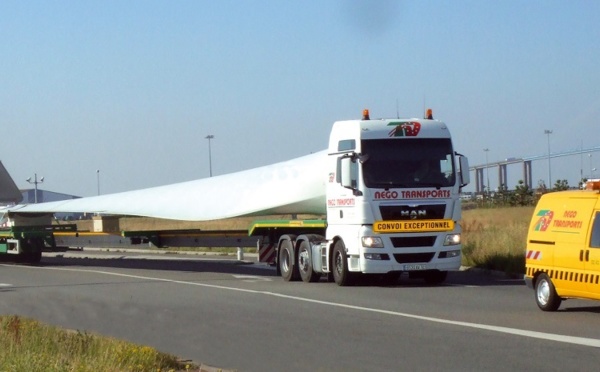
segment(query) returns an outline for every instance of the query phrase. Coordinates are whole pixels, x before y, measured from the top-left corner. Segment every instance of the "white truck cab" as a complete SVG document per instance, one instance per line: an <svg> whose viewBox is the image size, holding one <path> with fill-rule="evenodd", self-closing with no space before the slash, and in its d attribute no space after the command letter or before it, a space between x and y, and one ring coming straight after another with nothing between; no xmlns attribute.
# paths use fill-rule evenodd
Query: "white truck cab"
<svg viewBox="0 0 600 372"><path fill-rule="evenodd" d="M327 225L326 238L333 251L332 259L334 279L342 285L352 273L395 273L408 272L415 276L421 276L431 283L444 281L447 270L459 270L461 262L460 226L461 212L460 189L469 182L468 163L466 158L455 153L448 128L442 121L433 120L430 110L426 119L384 119L370 120L366 111L362 119L336 122L330 135L328 158L329 174L327 186Z"/></svg>

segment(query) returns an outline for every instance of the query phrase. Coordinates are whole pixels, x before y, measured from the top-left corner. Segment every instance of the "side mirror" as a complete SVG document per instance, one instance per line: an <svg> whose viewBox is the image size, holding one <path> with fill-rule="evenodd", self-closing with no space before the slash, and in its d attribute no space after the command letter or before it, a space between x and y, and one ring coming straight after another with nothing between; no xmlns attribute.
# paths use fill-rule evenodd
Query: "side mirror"
<svg viewBox="0 0 600 372"><path fill-rule="evenodd" d="M353 173L352 169L353 163L351 157L343 157L340 159L341 163L341 184L343 187L352 189L356 187L355 186L356 181L352 178Z"/></svg>
<svg viewBox="0 0 600 372"><path fill-rule="evenodd" d="M469 184L470 182L470 174L468 160L465 156L461 155L459 155L459 164L460 170L459 168L460 176L460 186L461 188Z"/></svg>

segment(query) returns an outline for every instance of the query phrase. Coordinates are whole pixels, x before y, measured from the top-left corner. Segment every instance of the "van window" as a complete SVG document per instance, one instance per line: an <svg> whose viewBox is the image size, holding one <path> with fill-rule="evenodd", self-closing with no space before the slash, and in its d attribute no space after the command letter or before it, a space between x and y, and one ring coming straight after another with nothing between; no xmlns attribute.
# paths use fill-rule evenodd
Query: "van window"
<svg viewBox="0 0 600 372"><path fill-rule="evenodd" d="M591 248L600 248L600 212L596 212L595 216L594 217L593 225L591 234L590 245Z"/></svg>

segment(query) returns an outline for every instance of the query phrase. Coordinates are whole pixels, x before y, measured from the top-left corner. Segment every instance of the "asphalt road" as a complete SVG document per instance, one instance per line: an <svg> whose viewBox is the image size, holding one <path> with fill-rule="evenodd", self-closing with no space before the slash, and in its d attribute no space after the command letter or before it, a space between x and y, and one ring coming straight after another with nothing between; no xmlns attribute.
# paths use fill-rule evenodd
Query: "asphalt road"
<svg viewBox="0 0 600 372"><path fill-rule="evenodd" d="M44 256L40 266L18 266L0 263L0 314L18 314L67 328L91 331L151 346L196 362L240 371L324 371L459 370L463 371L546 370L596 370L600 362L600 302L573 300L565 301L557 313L545 313L537 309L532 292L519 280L473 271L452 272L444 286L427 286L421 281L403 278L395 285L385 285L375 280L353 287L339 287L333 283L289 283L276 276L274 269L260 264L240 263L230 258L151 256L127 253L76 252L57 257Z"/></svg>

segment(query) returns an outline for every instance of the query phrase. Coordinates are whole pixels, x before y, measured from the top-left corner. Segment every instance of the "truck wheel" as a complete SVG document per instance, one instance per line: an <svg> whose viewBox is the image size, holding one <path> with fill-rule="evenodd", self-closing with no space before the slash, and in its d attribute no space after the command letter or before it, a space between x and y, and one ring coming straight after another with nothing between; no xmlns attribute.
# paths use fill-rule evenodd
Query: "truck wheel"
<svg viewBox="0 0 600 372"><path fill-rule="evenodd" d="M320 274L315 272L312 265L312 254L311 247L309 241L303 240L300 245L298 249L298 255L297 264L300 276L303 281L308 283L311 282L317 282L320 278Z"/></svg>
<svg viewBox="0 0 600 372"><path fill-rule="evenodd" d="M279 256L278 261L281 275L285 281L293 281L297 280L299 275L297 265L293 264L294 251L292 243L290 240L284 240L281 244L279 248Z"/></svg>
<svg viewBox="0 0 600 372"><path fill-rule="evenodd" d="M435 285L443 283L446 280L448 271L432 270L430 271L423 272L423 277L426 283L431 285Z"/></svg>
<svg viewBox="0 0 600 372"><path fill-rule="evenodd" d="M536 281L535 290L535 296L536 302L539 308L544 311L556 311L559 307L562 301L562 300L558 295L552 282L546 273L541 273Z"/></svg>
<svg viewBox="0 0 600 372"><path fill-rule="evenodd" d="M351 274L348 269L348 263L345 248L343 241L339 240L335 243L332 255L333 255L332 270L335 283L341 286L347 286L351 284Z"/></svg>

